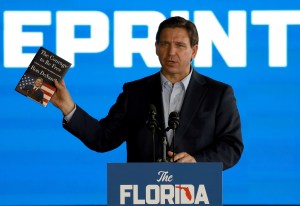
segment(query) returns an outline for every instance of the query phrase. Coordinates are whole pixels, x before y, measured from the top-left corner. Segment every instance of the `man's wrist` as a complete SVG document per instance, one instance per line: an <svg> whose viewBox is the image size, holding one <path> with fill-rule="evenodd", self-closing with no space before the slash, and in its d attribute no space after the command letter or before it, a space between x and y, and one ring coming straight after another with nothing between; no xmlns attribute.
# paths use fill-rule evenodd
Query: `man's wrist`
<svg viewBox="0 0 300 206"><path fill-rule="evenodd" d="M76 110L76 104L74 104L74 106L73 110L66 115L64 115L64 120L67 122L69 122L73 116Z"/></svg>
<svg viewBox="0 0 300 206"><path fill-rule="evenodd" d="M72 112L75 108L76 107L74 102L71 103L63 108L62 109L63 115L66 116Z"/></svg>

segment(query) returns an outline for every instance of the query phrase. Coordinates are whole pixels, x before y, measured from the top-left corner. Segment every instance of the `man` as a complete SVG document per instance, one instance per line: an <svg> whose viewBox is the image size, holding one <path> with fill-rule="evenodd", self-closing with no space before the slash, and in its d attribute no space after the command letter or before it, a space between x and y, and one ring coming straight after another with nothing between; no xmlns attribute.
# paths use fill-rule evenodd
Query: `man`
<svg viewBox="0 0 300 206"><path fill-rule="evenodd" d="M41 87L43 83L43 79L41 77L37 77L34 83L35 84L30 85L26 85L23 89L29 97L33 98L35 100L40 103L43 103L43 99L44 95L43 90L42 92Z"/></svg>
<svg viewBox="0 0 300 206"><path fill-rule="evenodd" d="M105 152L116 148L126 141L128 162L150 162L163 157L162 138L159 134L154 135L154 140L151 132L146 123L149 118L149 104L157 108L157 121L162 129L167 128L169 114L174 111L179 113L180 124L176 130L176 135L173 141L173 135L168 132L168 150L167 154L171 161L180 162L223 162L223 169L229 168L238 162L243 150L240 119L232 88L228 85L221 83L199 74L191 67L191 61L195 58L198 48L198 33L194 24L180 17L171 17L160 24L157 33L155 46L157 55L161 64L161 71L145 78L124 84L123 89L116 102L111 108L107 116L99 121L87 114L84 110L74 103L64 83L55 82L57 91L50 101L64 113L63 127L81 140L90 149L100 152Z"/></svg>

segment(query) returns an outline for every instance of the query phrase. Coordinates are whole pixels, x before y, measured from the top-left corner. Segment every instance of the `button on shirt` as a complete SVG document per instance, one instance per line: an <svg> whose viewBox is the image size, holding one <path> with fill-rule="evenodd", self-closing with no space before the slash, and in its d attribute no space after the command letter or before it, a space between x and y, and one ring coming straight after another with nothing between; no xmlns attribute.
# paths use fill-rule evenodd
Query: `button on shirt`
<svg viewBox="0 0 300 206"><path fill-rule="evenodd" d="M182 80L181 81L174 84L173 84L161 73L160 72L161 77L162 91L163 106L164 112L164 118L165 126L168 127L168 124L169 114L174 111L178 113L180 112L183 102L186 90L190 81L192 71L191 71L188 76L187 76ZM170 130L166 133L169 145L171 145L173 136L173 132L174 131Z"/></svg>

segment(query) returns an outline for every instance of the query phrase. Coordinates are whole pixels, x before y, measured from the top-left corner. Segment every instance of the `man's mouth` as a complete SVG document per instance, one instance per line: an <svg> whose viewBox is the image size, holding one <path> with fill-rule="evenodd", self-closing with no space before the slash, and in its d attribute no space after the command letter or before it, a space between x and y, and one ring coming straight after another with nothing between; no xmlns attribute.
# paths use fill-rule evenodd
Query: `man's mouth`
<svg viewBox="0 0 300 206"><path fill-rule="evenodd" d="M167 64L175 64L176 62L177 61L171 60L167 60Z"/></svg>

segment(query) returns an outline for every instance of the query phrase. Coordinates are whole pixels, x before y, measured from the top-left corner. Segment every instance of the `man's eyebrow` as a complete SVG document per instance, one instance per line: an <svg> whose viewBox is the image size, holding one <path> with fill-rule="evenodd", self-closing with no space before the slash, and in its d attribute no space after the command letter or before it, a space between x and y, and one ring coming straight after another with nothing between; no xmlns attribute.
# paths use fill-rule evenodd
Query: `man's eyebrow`
<svg viewBox="0 0 300 206"><path fill-rule="evenodd" d="M174 41L175 44L187 44L183 41ZM167 43L171 43L171 41L163 40L162 40L158 42Z"/></svg>

